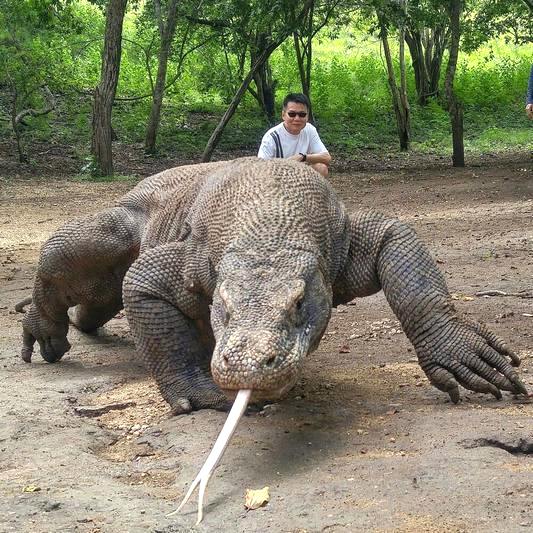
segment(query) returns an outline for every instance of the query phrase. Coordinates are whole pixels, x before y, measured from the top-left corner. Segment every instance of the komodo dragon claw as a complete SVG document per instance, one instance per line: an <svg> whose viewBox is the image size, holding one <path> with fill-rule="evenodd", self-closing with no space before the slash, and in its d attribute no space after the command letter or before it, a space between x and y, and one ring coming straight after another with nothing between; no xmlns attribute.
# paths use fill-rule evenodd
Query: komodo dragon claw
<svg viewBox="0 0 533 533"><path fill-rule="evenodd" d="M20 313L24 313L26 312L24 308L28 305L32 303L32 297L30 296L31 297L27 297L21 301L16 304L15 304L14 308L16 312Z"/></svg>

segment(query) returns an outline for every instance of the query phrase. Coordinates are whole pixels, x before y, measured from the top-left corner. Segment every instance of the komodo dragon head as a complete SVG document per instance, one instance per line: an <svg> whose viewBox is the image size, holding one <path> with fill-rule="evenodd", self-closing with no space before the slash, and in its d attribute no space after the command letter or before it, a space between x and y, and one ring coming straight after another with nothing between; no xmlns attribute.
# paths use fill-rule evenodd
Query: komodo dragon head
<svg viewBox="0 0 533 533"><path fill-rule="evenodd" d="M331 286L326 283L316 254L299 249L278 251L266 259L249 253L227 253L220 266L218 279L211 310L211 322L216 340L211 366L213 378L229 397L236 396L232 409L220 434L202 468L176 511L179 512L199 485L198 523L202 520L204 495L208 482L220 460L250 399L277 399L292 388L299 376L302 364L306 356L317 347L330 318L332 298Z"/></svg>
<svg viewBox="0 0 533 533"><path fill-rule="evenodd" d="M278 399L293 387L299 376L302 364L307 354L316 349L329 320L331 311L331 288L326 283L316 257L310 252L288 250L271 255L266 261L249 254L228 254L224 259L219 272L218 285L213 297L211 321L217 343L211 361L212 374L216 383L230 396L240 389L252 389L253 399Z"/></svg>

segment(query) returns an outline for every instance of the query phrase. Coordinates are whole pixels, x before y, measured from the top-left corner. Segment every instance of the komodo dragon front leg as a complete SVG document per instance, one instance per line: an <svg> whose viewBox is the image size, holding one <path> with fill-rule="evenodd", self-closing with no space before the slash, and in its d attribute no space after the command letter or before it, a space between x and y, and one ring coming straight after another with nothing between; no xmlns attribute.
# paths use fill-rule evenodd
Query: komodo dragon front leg
<svg viewBox="0 0 533 533"><path fill-rule="evenodd" d="M71 348L67 338L69 320L83 332L92 332L112 318L122 307L122 281L126 271L138 255L142 231L145 223L142 213L123 207L116 207L67 223L56 231L42 247L32 295L32 303L23 320L23 340L22 359L30 363L35 341L39 343L42 357L49 362L56 362Z"/></svg>
<svg viewBox="0 0 533 533"><path fill-rule="evenodd" d="M210 373L210 362L215 342L209 319L209 300L192 278L187 276L187 261L186 244L179 242L164 245L145 251L132 266L124 279L123 292L126 315L133 335L138 353L156 381L162 396L170 404L173 414L187 413L194 409L211 408L226 411L231 405L212 379Z"/></svg>
<svg viewBox="0 0 533 533"><path fill-rule="evenodd" d="M366 212L350 217L350 248L345 268L334 284L334 298L336 304L346 302L357 296L364 296L377 292L381 287L392 309L400 321L403 329L415 348L421 366L433 385L449 394L454 404L460 400L458 384L475 391L493 394L497 398L501 398L501 389L527 395L527 391L513 367L520 364L520 358L508 348L505 343L483 325L460 317L452 302L444 278L427 250L418 239L413 229L398 220L388 218L375 212Z"/></svg>

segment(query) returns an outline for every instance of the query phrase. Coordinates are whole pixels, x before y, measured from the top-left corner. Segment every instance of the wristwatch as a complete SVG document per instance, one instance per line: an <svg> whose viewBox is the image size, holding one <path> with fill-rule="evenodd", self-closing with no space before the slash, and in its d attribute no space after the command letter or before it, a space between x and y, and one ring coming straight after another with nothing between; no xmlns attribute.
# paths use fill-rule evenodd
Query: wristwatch
<svg viewBox="0 0 533 533"><path fill-rule="evenodd" d="M305 162L307 158L307 154L303 153L299 153L300 156L301 154L302 158L301 162Z"/></svg>

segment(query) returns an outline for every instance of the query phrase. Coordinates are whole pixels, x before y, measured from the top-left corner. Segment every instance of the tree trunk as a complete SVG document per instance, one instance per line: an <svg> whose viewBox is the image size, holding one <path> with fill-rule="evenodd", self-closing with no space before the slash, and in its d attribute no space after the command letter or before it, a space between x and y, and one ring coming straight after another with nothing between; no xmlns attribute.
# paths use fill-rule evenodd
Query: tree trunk
<svg viewBox="0 0 533 533"><path fill-rule="evenodd" d="M453 86L457 64L461 32L460 23L460 18L463 6L463 0L450 0L448 9L450 18L451 35L449 55L449 60L446 74L445 87L446 103L451 122L453 149L452 161L454 167L465 167L464 154L463 123L463 110L461 102L456 97Z"/></svg>
<svg viewBox="0 0 533 533"><path fill-rule="evenodd" d="M406 31L405 38L410 52L415 78L415 85L418 98L418 103L423 106L427 104L429 91L425 57L420 31L414 30L416 31Z"/></svg>
<svg viewBox="0 0 533 533"><path fill-rule="evenodd" d="M122 33L122 29L127 0L109 0L106 11L106 22L104 48L102 58L101 79L99 85L95 88L94 95L92 126L92 146L91 151L94 158L93 175L100 176L113 175L112 146L112 131L111 118L112 108L117 86L120 66Z"/></svg>
<svg viewBox="0 0 533 533"><path fill-rule="evenodd" d="M261 107L268 121L269 125L273 125L275 121L275 90L277 83L276 81L272 79L272 72L268 60L256 71L256 72L253 78L258 91L253 93Z"/></svg>
<svg viewBox="0 0 533 533"><path fill-rule="evenodd" d="M380 37L382 41L386 61L388 76L388 81L391 92L399 136L400 148L401 151L407 151L409 148L410 135L409 112L409 107L406 94L403 97L397 87L394 71L390 47L388 41L388 34L386 26L382 16L378 12L378 18L380 22Z"/></svg>
<svg viewBox="0 0 533 533"><path fill-rule="evenodd" d="M293 33L294 43L301 85L303 94L305 94L311 103L311 78L312 56L312 42L314 35L313 19L314 17L314 2L311 2L310 8L303 25L305 32L296 31ZM310 107L308 121L315 124L312 106Z"/></svg>
<svg viewBox="0 0 533 533"><path fill-rule="evenodd" d="M262 63L253 76L257 91L253 93L261 107L266 117L269 124L273 125L275 121L275 90L277 83L272 76L272 71L270 67L268 59ZM266 33L262 33L257 36L254 44L250 48L250 56L251 64L254 65L267 45L268 37Z"/></svg>
<svg viewBox="0 0 533 533"><path fill-rule="evenodd" d="M28 163L28 157L23 148L20 130L19 127L19 121L17 121L17 114L18 94L15 86L13 86L13 93L11 111L11 122L12 128L15 138L17 149L19 163Z"/></svg>
<svg viewBox="0 0 533 533"><path fill-rule="evenodd" d="M19 94L15 85L12 85L11 123L17 146L17 150L20 164L29 162L29 157L27 153L25 153L23 144L22 133L19 126L23 121L26 116L36 117L46 115L55 109L56 105L54 97L47 85L42 86L41 89L45 103L41 109L28 108L18 111L19 104L25 104L19 101Z"/></svg>
<svg viewBox="0 0 533 533"><path fill-rule="evenodd" d="M399 55L400 77L400 85L399 100L401 115L400 144L401 151L406 151L409 149L410 135L410 108L408 100L407 91L405 56L405 22L402 18L399 35ZM401 5L405 13L406 7L405 0L401 0Z"/></svg>
<svg viewBox="0 0 533 533"><path fill-rule="evenodd" d="M425 105L429 102L429 97L438 96L440 73L444 53L448 38L448 33L446 28L437 25L437 27L420 31L416 29L406 29L405 40L409 48L415 77L415 83L417 94L417 100L420 105Z"/></svg>
<svg viewBox="0 0 533 533"><path fill-rule="evenodd" d="M444 54L450 37L449 32L449 27L441 26L432 30L431 42L432 46L429 54L426 54L426 69L429 75L429 96L438 96L439 92L440 75ZM428 45L425 49L429 49Z"/></svg>
<svg viewBox="0 0 533 533"><path fill-rule="evenodd" d="M150 115L147 126L145 141L145 151L148 153L154 153L156 144L157 132L159 127L161 111L165 88L168 59L170 52L172 41L175 33L177 22L177 6L178 0L169 0L166 21L160 20L160 34L161 42L158 57L158 68L155 85L153 89L153 97ZM159 16L161 16L159 7ZM153 3L158 5L158 2Z"/></svg>
<svg viewBox="0 0 533 533"><path fill-rule="evenodd" d="M293 35L298 68L300 77L302 92L311 101L310 91L311 79L311 72L312 50L311 46L312 38L308 38L306 43L303 42L304 40L296 31ZM308 119L313 125L315 122L312 107L309 110L309 115ZM303 47L300 46L300 38L302 40Z"/></svg>

